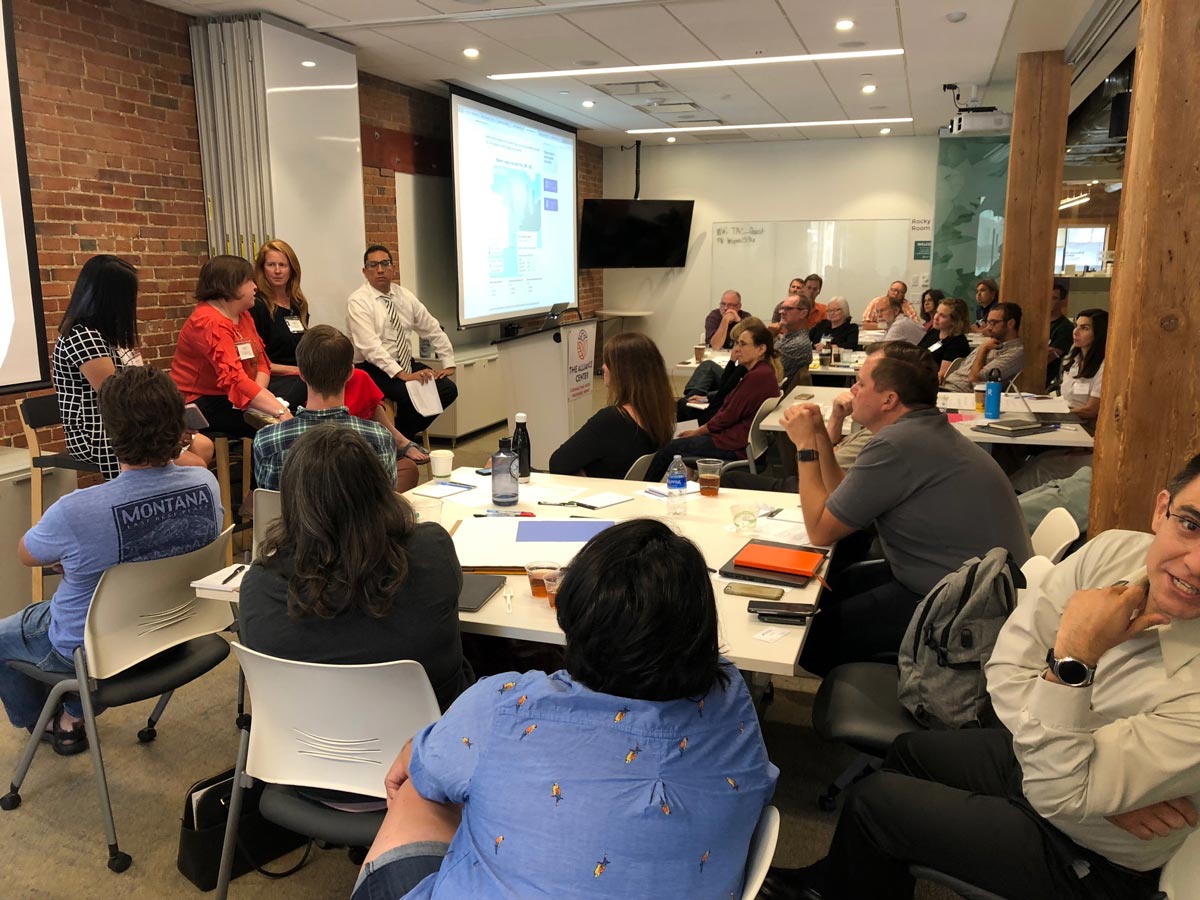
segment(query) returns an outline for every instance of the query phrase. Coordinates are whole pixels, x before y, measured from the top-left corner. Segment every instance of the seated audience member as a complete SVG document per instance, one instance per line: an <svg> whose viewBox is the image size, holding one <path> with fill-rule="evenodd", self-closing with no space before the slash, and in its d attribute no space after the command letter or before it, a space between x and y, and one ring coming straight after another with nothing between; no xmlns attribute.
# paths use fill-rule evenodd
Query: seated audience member
<svg viewBox="0 0 1200 900"><path fill-rule="evenodd" d="M183 399L167 374L150 367L127 367L112 375L99 388L99 406L121 473L111 481L69 493L54 503L20 541L16 552L23 565L37 567L60 563L64 578L49 602L36 603L0 621L0 695L12 725L32 731L51 688L4 665L8 661L28 662L47 672L74 672L73 652L83 644L85 624L92 596L103 573L115 564L181 555L206 546L218 537L223 516L216 479L206 468L175 466L185 432ZM71 755L87 749L78 695L69 693L63 707L52 717L44 737L60 755Z"/></svg>
<svg viewBox="0 0 1200 900"><path fill-rule="evenodd" d="M812 306L812 301L805 294L787 297L780 306L781 317L780 332L774 343L779 353L784 380L790 380L798 371L807 370L813 359L813 351L807 324Z"/></svg>
<svg viewBox="0 0 1200 900"><path fill-rule="evenodd" d="M896 341L917 345L925 335L925 331L922 326L902 313L902 299L890 296L884 298L885 302L878 306L879 321L885 330L882 340L891 342Z"/></svg>
<svg viewBox="0 0 1200 900"><path fill-rule="evenodd" d="M1159 871L1197 826L1196 798L1200 791L1200 457L1196 456L1157 498L1150 533L1108 530L1060 563L1005 622L985 671L994 710L1006 729L911 732L896 739L882 770L849 789L827 858L806 870L773 870L763 898L818 896L827 900L912 897L911 863L927 866L1002 897L1147 900L1157 897Z"/></svg>
<svg viewBox="0 0 1200 900"><path fill-rule="evenodd" d="M1021 373L1025 361L1024 348L1019 332L1022 314L1021 306L1012 302L999 302L990 310L983 327L986 339L970 353L956 370L945 377L943 384L945 390L955 392L972 392L974 384L986 381L993 368L998 370L1001 382L1006 386Z"/></svg>
<svg viewBox="0 0 1200 900"><path fill-rule="evenodd" d="M801 296L807 293L806 285L803 279L798 277L793 279L789 282L788 291L784 298L791 296ZM773 334L778 334L779 330L776 326L781 325L782 315L782 306L785 301L781 300L776 305L773 310L769 326Z"/></svg>
<svg viewBox="0 0 1200 900"><path fill-rule="evenodd" d="M967 357L970 352L969 342L965 335L968 328L966 303L957 297L940 301L932 319L932 326L921 339L917 346L928 350L938 365L939 382L943 380L953 361Z"/></svg>
<svg viewBox="0 0 1200 900"><path fill-rule="evenodd" d="M684 432L658 451L647 473L646 480L656 482L663 478L674 456L718 458L728 460L745 459L745 450L752 421L764 401L780 395L779 381L782 374L772 335L766 326L760 323L742 330L737 339L738 360L747 372L725 399L718 412L699 428Z"/></svg>
<svg viewBox="0 0 1200 900"><path fill-rule="evenodd" d="M1051 317L1049 339L1047 377L1047 390L1057 385L1061 371L1062 358L1070 351L1073 345L1073 324L1067 314L1069 283L1064 280L1055 280L1052 290L1051 301Z"/></svg>
<svg viewBox="0 0 1200 900"><path fill-rule="evenodd" d="M684 390L684 396L676 402L676 418L679 423L696 420L698 425L703 425L718 412L726 397L740 382L747 371L739 362L737 339L746 328L764 324L756 317L750 316L736 324L730 332L735 342L730 351L730 359L723 369L710 360L705 360L693 375ZM703 408L688 404L689 399L703 397L707 402L707 406Z"/></svg>
<svg viewBox="0 0 1200 900"><path fill-rule="evenodd" d="M458 388L450 378L455 372L454 349L439 323L414 294L392 280L398 277L389 248L373 243L364 254L364 283L349 296L346 314L347 332L355 348L355 364L369 375L385 396L396 404L395 426L406 435L415 435L425 431L436 417L419 414L414 407L407 388L407 381L434 382L444 411L457 400ZM429 341L443 368L434 369L412 358L412 334Z"/></svg>
<svg viewBox="0 0 1200 900"><path fill-rule="evenodd" d="M731 328L750 314L742 310L742 302L740 293L734 290L727 290L721 296L718 308L711 311L705 319L704 329L706 342L713 351L729 350L733 344Z"/></svg>
<svg viewBox="0 0 1200 900"><path fill-rule="evenodd" d="M239 627L242 641L253 649L282 658L319 663L364 664L413 658L424 666L442 709L446 709L475 679L462 653L457 607L463 576L450 535L436 522L415 523L409 502L392 491L391 474L380 464L378 454L359 434L347 427L323 424L309 430L291 447L282 470L281 518L271 525L256 560L241 582Z"/></svg>
<svg viewBox="0 0 1200 900"><path fill-rule="evenodd" d="M643 334L630 332L616 335L604 343L602 372L604 382L608 389L608 405L590 418L584 426L553 452L549 461L549 472L559 474L621 479L639 457L653 452L671 440L675 424L675 405L663 357L654 342Z"/></svg>
<svg viewBox="0 0 1200 900"><path fill-rule="evenodd" d="M884 296L874 298L868 305L861 318L861 330L878 330L883 327L880 318L880 311L886 303L889 298L898 298L902 305L901 310L903 314L914 321L918 321L918 314L910 302L906 299L907 285L901 281L894 281Z"/></svg>
<svg viewBox="0 0 1200 900"><path fill-rule="evenodd" d="M561 584L556 613L566 639L564 670L513 672L482 679L404 747L385 779L389 810L356 883L353 898L592 897L609 900L658 896L668 884L672 897L719 898L741 895L748 848L757 818L772 795L778 772L768 759L752 700L736 667L720 657L716 607L705 563L696 546L657 520L637 519L619 523L592 538L574 559Z"/></svg>
<svg viewBox="0 0 1200 900"><path fill-rule="evenodd" d="M833 594L823 599L821 614L813 619L800 662L808 671L822 676L836 665L896 652L917 603L943 576L995 547L1006 547L1020 566L1032 553L1013 489L997 463L985 451L958 432L936 408L936 369L928 352L904 343L886 342L867 358L854 385L853 419L874 433L852 468L845 472L838 466L818 405L798 404L784 412L783 423L798 452L799 496L809 540L818 545L837 542L873 524L878 532L890 573L875 585L857 585L858 592L849 595L849 586L832 581Z"/></svg>
<svg viewBox="0 0 1200 900"><path fill-rule="evenodd" d="M999 292L997 283L991 279L982 279L976 283L975 293L977 314L975 319L976 325L972 330L976 332L983 332L989 312L999 303L998 296Z"/></svg>
<svg viewBox="0 0 1200 900"><path fill-rule="evenodd" d="M1096 420L1099 415L1108 322L1108 312L1097 309L1086 309L1077 314L1073 331L1073 347L1062 363L1061 394L1071 412L1079 416L1088 432L1094 433ZM1010 476L1015 489L1021 494L1049 480L1068 477L1080 468L1092 464L1093 454L1089 448L1047 450L1036 454Z"/></svg>
<svg viewBox="0 0 1200 900"><path fill-rule="evenodd" d="M270 490L279 490L281 473L290 449L301 435L322 424L331 424L352 429L362 436L375 453L395 491L402 492L417 486L419 475L416 463L405 457L397 458L396 445L392 436L384 426L351 415L345 404L346 385L353 371L353 348L348 338L330 325L319 325L306 332L295 351L301 379L307 386L307 398L302 409L289 421L267 426L257 433L253 446L254 473L258 487Z"/></svg>
<svg viewBox="0 0 1200 900"><path fill-rule="evenodd" d="M804 280L804 287L809 298L813 303L813 309L809 316L808 327L810 331L820 323L827 319L827 304L818 303L817 299L823 288L823 279L819 274L811 273Z"/></svg>
<svg viewBox="0 0 1200 900"><path fill-rule="evenodd" d="M938 305L945 299L945 293L936 289L926 289L922 295L920 307L920 317L921 323L927 332L933 327L933 318Z"/></svg>
<svg viewBox="0 0 1200 900"><path fill-rule="evenodd" d="M810 330L810 340L819 351L827 341L832 346L854 350L859 344L859 325L852 322L848 301L843 297L834 296L827 305L827 319Z"/></svg>
<svg viewBox="0 0 1200 900"><path fill-rule="evenodd" d="M209 422L209 431L237 437L251 437L256 429L244 420L243 411L262 413L265 418L289 419L292 415L269 390L270 363L249 311L254 301L255 286L252 265L241 257L222 255L211 258L201 269L195 293L197 305L181 330L169 373L187 402L195 403Z"/></svg>
<svg viewBox="0 0 1200 900"><path fill-rule="evenodd" d="M143 365L138 343L136 309L138 282L136 269L126 261L110 254L91 257L83 266L75 283L52 353L52 379L60 411L67 451L75 459L97 465L105 479L114 479L121 471L99 410L98 389L109 377L127 366ZM186 438L187 447L176 461L179 465L207 466L213 456L213 444L208 438L188 431Z"/></svg>
<svg viewBox="0 0 1200 900"><path fill-rule="evenodd" d="M299 261L292 247L282 240L274 240L264 243L254 261L256 293L251 315L271 364L270 392L288 401L293 413L306 399L306 389L299 376L296 360L296 348L309 324L308 304L301 287L301 271Z"/></svg>

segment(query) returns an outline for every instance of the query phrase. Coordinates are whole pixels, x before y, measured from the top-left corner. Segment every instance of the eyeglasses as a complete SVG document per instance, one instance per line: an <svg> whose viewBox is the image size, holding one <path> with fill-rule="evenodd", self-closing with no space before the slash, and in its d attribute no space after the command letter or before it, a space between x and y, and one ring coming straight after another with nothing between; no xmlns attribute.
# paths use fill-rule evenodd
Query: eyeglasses
<svg viewBox="0 0 1200 900"><path fill-rule="evenodd" d="M1166 514L1167 519L1174 522L1178 537L1188 541L1200 541L1200 523L1188 516L1171 513L1171 502L1169 499Z"/></svg>
<svg viewBox="0 0 1200 900"><path fill-rule="evenodd" d="M990 325L1003 325L1005 321L1004 319L995 319L990 317L985 320L985 324Z"/></svg>
<svg viewBox="0 0 1200 900"><path fill-rule="evenodd" d="M365 267L372 270L379 268L391 268L393 264L392 259L383 259L385 260L367 261Z"/></svg>

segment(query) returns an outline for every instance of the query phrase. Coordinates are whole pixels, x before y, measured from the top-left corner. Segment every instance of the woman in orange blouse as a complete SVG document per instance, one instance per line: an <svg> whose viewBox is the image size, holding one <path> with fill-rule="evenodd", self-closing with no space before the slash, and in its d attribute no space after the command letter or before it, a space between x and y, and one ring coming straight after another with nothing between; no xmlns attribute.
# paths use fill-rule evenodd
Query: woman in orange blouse
<svg viewBox="0 0 1200 900"><path fill-rule="evenodd" d="M210 423L206 431L242 437L252 436L255 430L243 420L243 412L250 409L284 420L292 417L267 387L270 377L270 364L250 313L255 297L254 269L249 262L239 257L223 255L213 258L202 267L195 292L197 306L181 330L170 373L187 402L194 402Z"/></svg>

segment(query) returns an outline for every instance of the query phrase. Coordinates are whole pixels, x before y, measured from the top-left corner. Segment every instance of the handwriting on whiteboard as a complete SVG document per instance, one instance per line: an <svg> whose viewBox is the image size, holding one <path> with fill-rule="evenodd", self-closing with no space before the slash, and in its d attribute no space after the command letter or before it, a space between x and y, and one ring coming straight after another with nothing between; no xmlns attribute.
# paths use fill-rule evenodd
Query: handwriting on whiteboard
<svg viewBox="0 0 1200 900"><path fill-rule="evenodd" d="M718 245L737 245L741 244L752 245L757 243L759 237L766 233L766 226L754 224L718 224L715 228L715 240Z"/></svg>

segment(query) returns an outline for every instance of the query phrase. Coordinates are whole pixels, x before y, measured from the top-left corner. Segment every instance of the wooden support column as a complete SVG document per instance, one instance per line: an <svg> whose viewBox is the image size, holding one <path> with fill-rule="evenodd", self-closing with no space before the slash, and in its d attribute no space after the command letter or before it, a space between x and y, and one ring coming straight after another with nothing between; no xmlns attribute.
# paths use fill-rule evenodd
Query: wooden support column
<svg viewBox="0 0 1200 900"><path fill-rule="evenodd" d="M1155 496L1181 464L1200 451L1200 226L1200 166L1197 162L1200 143L1200 59L1194 50L1200 38L1200 4L1194 0L1143 0L1133 85L1131 123L1127 145L1100 416L1095 451L1089 534L1112 528L1148 530Z"/></svg>
<svg viewBox="0 0 1200 900"><path fill-rule="evenodd" d="M1025 365L1021 380L1022 389L1041 392L1045 386L1053 270L1059 202L1063 174L1070 88L1070 69L1061 50L1020 54L1018 62L1007 185L1000 285L1001 299L1019 303L1023 312L1021 331L1025 347Z"/></svg>

